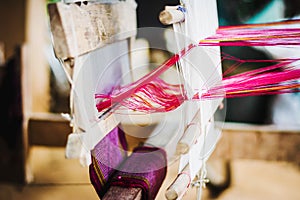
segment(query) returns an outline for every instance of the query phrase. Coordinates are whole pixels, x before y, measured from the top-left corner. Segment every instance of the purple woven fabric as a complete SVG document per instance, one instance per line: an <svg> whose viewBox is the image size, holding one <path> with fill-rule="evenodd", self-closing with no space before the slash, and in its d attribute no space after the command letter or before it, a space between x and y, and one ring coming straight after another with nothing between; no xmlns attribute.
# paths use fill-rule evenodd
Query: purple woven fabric
<svg viewBox="0 0 300 200"><path fill-rule="evenodd" d="M113 177L110 184L112 186L118 186L130 188L134 187L137 188L141 188L143 192L143 200L154 200L165 178L167 170L167 162L166 155L165 151L159 148L153 147L137 147L120 168L119 170Z"/></svg>
<svg viewBox="0 0 300 200"><path fill-rule="evenodd" d="M89 167L90 178L91 182L100 198L104 195L108 187L107 183L115 171L119 169L120 165L124 160L127 156L127 145L125 135L123 131L118 127L116 127L99 142L91 152L92 159L92 163Z"/></svg>

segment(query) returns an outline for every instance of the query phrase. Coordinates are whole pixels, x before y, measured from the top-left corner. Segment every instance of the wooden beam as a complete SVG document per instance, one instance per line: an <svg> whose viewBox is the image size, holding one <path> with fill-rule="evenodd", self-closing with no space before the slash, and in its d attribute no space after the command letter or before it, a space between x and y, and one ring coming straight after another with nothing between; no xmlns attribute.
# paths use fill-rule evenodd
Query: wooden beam
<svg viewBox="0 0 300 200"><path fill-rule="evenodd" d="M122 2L111 4L90 3L84 4L67 4L60 2L58 3L48 4L48 9L50 20L51 30L53 37L54 48L57 56L63 59L72 58L89 52L95 49L118 40L122 40L136 35L136 6L131 2Z"/></svg>
<svg viewBox="0 0 300 200"><path fill-rule="evenodd" d="M29 144L32 145L56 146L65 146L67 140L68 134L72 133L72 129L69 121L63 118L60 114L48 113L34 113L30 118L28 123L29 137Z"/></svg>
<svg viewBox="0 0 300 200"><path fill-rule="evenodd" d="M257 125L234 123L225 123L222 129L222 136L216 147L215 151L213 153L212 157L227 159L257 159L264 160L281 161L285 161L294 163L298 165L300 164L300 127L281 127L273 125Z"/></svg>
<svg viewBox="0 0 300 200"><path fill-rule="evenodd" d="M273 126L232 123L225 123L222 129L222 136L215 150L211 156L215 158L230 159L252 159L285 161L300 164L300 130L296 128L286 128ZM39 114L29 119L29 140L31 145L41 145L60 146L64 146L66 141L67 135L72 132L68 121L64 119L58 114Z"/></svg>
<svg viewBox="0 0 300 200"><path fill-rule="evenodd" d="M117 200L115 199L122 200L141 200L142 198L142 189L140 188L126 188L115 186L113 186L109 188L109 189L102 199L103 200Z"/></svg>

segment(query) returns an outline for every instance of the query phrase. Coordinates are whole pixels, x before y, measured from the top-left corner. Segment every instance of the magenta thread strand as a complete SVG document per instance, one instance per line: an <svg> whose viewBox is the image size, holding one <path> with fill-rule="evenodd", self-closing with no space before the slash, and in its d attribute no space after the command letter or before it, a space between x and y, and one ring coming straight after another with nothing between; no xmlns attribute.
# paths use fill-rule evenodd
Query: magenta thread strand
<svg viewBox="0 0 300 200"><path fill-rule="evenodd" d="M216 98L225 98L270 94L278 94L294 92L299 87L299 83L294 82L300 79L299 58L289 59L290 58L267 60L244 60L222 53L222 60L229 60L237 62L223 73L224 79L218 84L213 86L209 84L207 91L202 91L201 97L196 93L193 98L202 100ZM178 61L197 45L190 44L187 48L176 54L159 67L137 81L125 86L112 91L112 94L107 95L101 94L96 94L95 97L98 101L97 106L98 112L110 107L115 103L119 103L118 109L122 106L132 110L136 110L146 112L166 112L174 109L181 105L183 101L187 100L187 97L183 95L182 89L184 89L182 84L173 85L169 84L158 78L163 73ZM300 28L288 27L287 28L277 27L286 24L296 25L300 24L300 20L287 20L289 21L266 24L231 26L233 27L220 27L216 34L199 42L198 46L275 46L300 45ZM229 76L230 73L235 72L236 68L241 68L243 63L260 63L258 62L271 63L276 63L276 64L234 75Z"/></svg>

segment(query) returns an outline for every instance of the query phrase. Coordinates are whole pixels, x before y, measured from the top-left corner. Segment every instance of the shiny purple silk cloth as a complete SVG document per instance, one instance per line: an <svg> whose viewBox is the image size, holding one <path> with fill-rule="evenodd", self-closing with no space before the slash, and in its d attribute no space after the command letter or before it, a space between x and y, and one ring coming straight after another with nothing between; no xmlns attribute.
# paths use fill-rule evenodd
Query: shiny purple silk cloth
<svg viewBox="0 0 300 200"><path fill-rule="evenodd" d="M89 168L91 182L100 198L103 197L110 186L117 186L129 188L142 188L142 196L143 200L154 200L162 183L165 178L167 170L167 160L165 151L159 148L153 147L139 147L135 148L131 155L127 158L127 145L124 132L118 127L116 127L105 137L97 144L92 152L92 162Z"/></svg>
<svg viewBox="0 0 300 200"><path fill-rule="evenodd" d="M165 151L159 148L153 147L144 147L136 147L133 152L123 164L118 172L114 175L110 184L112 186L118 186L130 188L142 188L142 200L154 200L165 178L167 170L167 164L166 155Z"/></svg>
<svg viewBox="0 0 300 200"><path fill-rule="evenodd" d="M92 163L89 167L90 179L97 193L100 198L104 195L107 190L108 186L108 182L115 171L116 171L127 156L127 144L124 132L118 127L116 127L99 142L91 152L92 159Z"/></svg>

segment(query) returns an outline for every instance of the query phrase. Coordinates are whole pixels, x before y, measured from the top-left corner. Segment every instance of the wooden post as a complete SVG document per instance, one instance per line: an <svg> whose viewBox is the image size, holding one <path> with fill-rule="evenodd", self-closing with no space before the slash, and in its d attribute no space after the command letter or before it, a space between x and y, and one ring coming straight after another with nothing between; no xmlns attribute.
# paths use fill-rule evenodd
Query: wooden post
<svg viewBox="0 0 300 200"><path fill-rule="evenodd" d="M26 43L27 59L26 57L27 66L26 70L31 78L29 80L30 85L28 91L32 97L31 99L32 103L30 108L32 112L49 112L51 103L50 86L50 80L51 70L47 58L45 51L47 46L49 45L47 38L51 39L48 35L47 23L46 22L47 16L45 11L46 1L34 0L26 0Z"/></svg>
<svg viewBox="0 0 300 200"><path fill-rule="evenodd" d="M7 62L5 66L3 79L0 85L2 96L0 103L0 127L2 131L0 138L0 177L1 181L17 183L26 183L30 181L30 173L28 173L27 163L28 145L27 131L28 117L28 102L30 97L26 96L28 89L26 82L26 71L24 65L24 48L19 46L19 47L15 49L15 54Z"/></svg>

